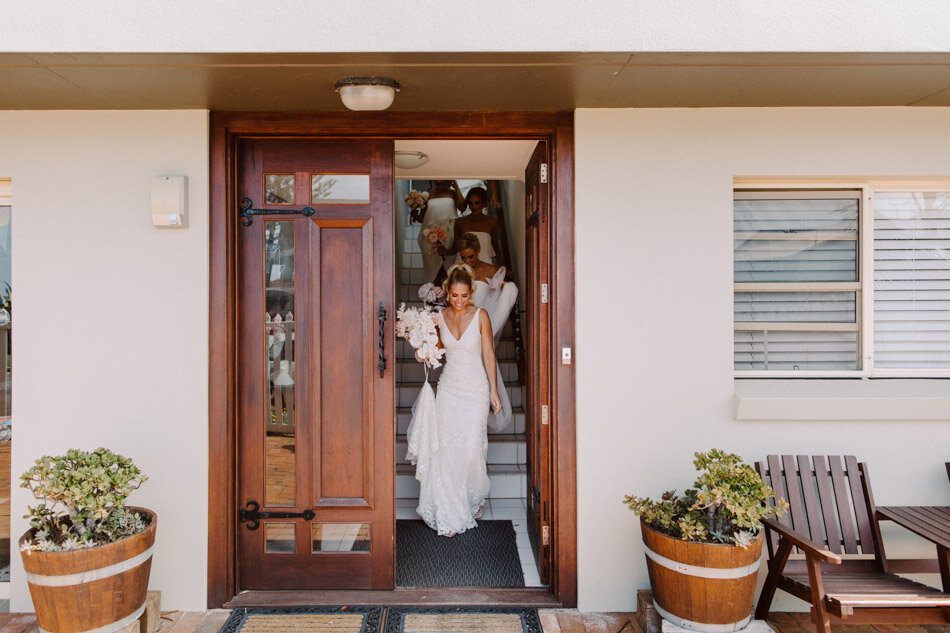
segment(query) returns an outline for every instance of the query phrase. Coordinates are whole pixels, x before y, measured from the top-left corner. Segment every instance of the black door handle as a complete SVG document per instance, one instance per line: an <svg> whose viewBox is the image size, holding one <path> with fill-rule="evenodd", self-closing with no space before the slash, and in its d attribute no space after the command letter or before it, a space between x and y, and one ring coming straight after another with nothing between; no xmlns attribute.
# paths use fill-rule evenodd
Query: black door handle
<svg viewBox="0 0 950 633"><path fill-rule="evenodd" d="M260 504L254 500L249 500L245 509L241 509L239 515L241 523L248 522L247 526L249 530L255 530L259 528L261 519L272 518L302 518L308 521L315 517L315 513L310 508L300 512L272 511L259 512Z"/></svg>

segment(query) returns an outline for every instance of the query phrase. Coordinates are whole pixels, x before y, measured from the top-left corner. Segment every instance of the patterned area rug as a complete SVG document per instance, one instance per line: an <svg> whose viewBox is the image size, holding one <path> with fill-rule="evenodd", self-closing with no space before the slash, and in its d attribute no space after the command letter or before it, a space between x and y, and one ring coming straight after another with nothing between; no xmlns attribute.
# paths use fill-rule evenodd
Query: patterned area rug
<svg viewBox="0 0 950 633"><path fill-rule="evenodd" d="M233 611L219 633L481 633L542 633L537 610L532 607L480 607L466 606L412 607L346 606L302 607L265 607L241 608Z"/></svg>
<svg viewBox="0 0 950 633"><path fill-rule="evenodd" d="M542 633L536 608L530 607L390 607L387 612L384 633Z"/></svg>
<svg viewBox="0 0 950 633"><path fill-rule="evenodd" d="M233 611L221 629L219 633L285 633L378 633L381 629L383 613L383 607L359 606L319 606L315 607L265 607L241 608Z"/></svg>
<svg viewBox="0 0 950 633"><path fill-rule="evenodd" d="M469 586L492 587L524 587L525 583L518 551L516 537L511 520L480 520L477 527L450 538L439 536L421 520L398 520L396 532L396 585L402 587Z"/></svg>

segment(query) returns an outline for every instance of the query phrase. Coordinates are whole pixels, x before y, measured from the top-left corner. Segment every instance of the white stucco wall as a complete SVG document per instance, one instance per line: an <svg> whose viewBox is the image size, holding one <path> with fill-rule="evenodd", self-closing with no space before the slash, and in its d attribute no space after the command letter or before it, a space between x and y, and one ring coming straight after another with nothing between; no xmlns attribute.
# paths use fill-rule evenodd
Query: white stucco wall
<svg viewBox="0 0 950 633"><path fill-rule="evenodd" d="M189 4L174 0L153 0L146 5L110 0L90 4L59 1L40 3L0 0L3 35L0 52L213 52L486 51L662 51L921 52L950 51L950 14L941 0L839 2L800 0L784 3L766 3L756 0L722 0L714 3L703 0L603 0L594 5L574 0L554 0L513 3L503 0L411 0L403 2L367 3L344 0L280 0L267 3L266 16L260 13L260 3L250 0L212 0Z"/></svg>
<svg viewBox="0 0 950 633"><path fill-rule="evenodd" d="M751 462L770 453L855 454L869 463L877 504L950 504L950 490L944 469L950 437L950 409L944 421L863 421L759 422L734 420L733 342L732 191L735 176L950 176L950 109L840 109L580 110L576 115L576 276L579 606L583 610L634 610L636 589L649 587L636 517L620 503L624 494L657 495L670 488L684 489L695 479L691 453L713 447L735 451ZM864 395L919 393L948 397L950 381L863 381ZM934 554L919 540L888 529L889 550ZM844 395L853 384L821 382Z"/></svg>
<svg viewBox="0 0 950 633"><path fill-rule="evenodd" d="M950 176L950 109L858 109L580 110L576 117L576 222L579 607L583 610L628 610L635 607L635 589L648 587L636 519L620 502L625 493L654 494L692 482L691 453L714 446L736 451L751 461L768 453L855 453L870 464L878 504L950 503L950 490L943 471L950 421L814 421L805 423L736 421L732 369L732 184L735 176ZM131 500L159 512L160 526L151 585L163 591L163 608L193 610L205 608L207 519L208 128L206 112L0 112L0 176L13 178L16 369L14 375L14 476L25 470L37 455L103 444L133 457L152 478ZM161 174L184 174L189 178L189 229L163 231L152 227L147 209L150 179ZM950 396L950 381L865 383L875 394L922 388L934 395ZM18 558L13 559L13 610L31 609ZM13 534L22 533L26 491L13 490ZM919 548L921 544L888 530L899 550Z"/></svg>
<svg viewBox="0 0 950 633"><path fill-rule="evenodd" d="M13 402L14 428L12 471L15 479L41 454L59 454L72 447L91 449L101 445L132 457L150 479L129 501L156 510L159 522L150 586L163 592L163 609L200 610L206 605L208 450L208 115L205 111L22 112L0 111L0 177L12 177L15 236L13 247L13 283L15 295ZM188 228L177 230L153 228L149 211L150 179L160 175L185 175L188 179ZM12 575L12 611L32 611L20 561L14 551ZM21 535L28 525L21 517L31 499L27 491L14 486L12 500L12 535Z"/></svg>

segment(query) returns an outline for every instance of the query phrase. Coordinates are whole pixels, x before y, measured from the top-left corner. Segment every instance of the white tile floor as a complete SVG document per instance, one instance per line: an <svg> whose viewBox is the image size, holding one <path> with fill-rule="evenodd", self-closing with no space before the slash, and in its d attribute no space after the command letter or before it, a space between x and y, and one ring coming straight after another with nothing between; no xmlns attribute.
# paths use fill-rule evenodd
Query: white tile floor
<svg viewBox="0 0 950 633"><path fill-rule="evenodd" d="M524 500L516 498L498 498L487 500L484 506L482 520L511 520L515 531L519 554L525 581L527 587L542 587L534 555L531 548L527 531L526 508ZM418 503L418 499L398 498L396 502L396 511L397 519L419 519L419 515L414 511Z"/></svg>

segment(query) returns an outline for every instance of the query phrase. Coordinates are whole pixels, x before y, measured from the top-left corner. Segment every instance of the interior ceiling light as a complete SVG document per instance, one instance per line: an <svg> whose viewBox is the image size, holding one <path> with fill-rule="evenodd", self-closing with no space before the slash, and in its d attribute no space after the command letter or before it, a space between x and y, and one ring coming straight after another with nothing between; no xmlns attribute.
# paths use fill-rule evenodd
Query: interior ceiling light
<svg viewBox="0 0 950 633"><path fill-rule="evenodd" d="M400 88L399 83L392 79L384 77L345 77L337 80L334 90L340 94L342 102L348 109L359 111L385 110L392 104L395 94Z"/></svg>
<svg viewBox="0 0 950 633"><path fill-rule="evenodd" d="M429 161L428 155L423 152L411 150L396 150L394 153L395 157L394 159L396 167L403 169L412 169L420 167Z"/></svg>

